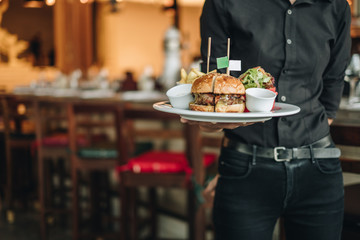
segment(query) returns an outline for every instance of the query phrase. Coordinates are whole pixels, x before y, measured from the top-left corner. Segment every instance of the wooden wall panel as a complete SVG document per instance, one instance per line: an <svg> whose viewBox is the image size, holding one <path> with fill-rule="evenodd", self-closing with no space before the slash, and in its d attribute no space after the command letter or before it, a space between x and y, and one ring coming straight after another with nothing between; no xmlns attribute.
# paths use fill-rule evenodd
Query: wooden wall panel
<svg viewBox="0 0 360 240"><path fill-rule="evenodd" d="M55 53L56 51L56 64L59 69L65 73L69 73L76 69L81 69L85 74L87 69L93 63L93 19L92 12L93 4L82 4L78 1L64 0L66 1L57 1L54 7Z"/></svg>

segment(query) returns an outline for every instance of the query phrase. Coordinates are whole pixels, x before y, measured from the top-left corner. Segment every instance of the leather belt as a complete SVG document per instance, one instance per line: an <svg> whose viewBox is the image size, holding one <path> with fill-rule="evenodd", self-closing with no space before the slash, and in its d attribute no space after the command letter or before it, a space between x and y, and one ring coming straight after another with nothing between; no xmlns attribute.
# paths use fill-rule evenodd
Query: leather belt
<svg viewBox="0 0 360 240"><path fill-rule="evenodd" d="M226 148L232 149L244 154L250 155L254 155L254 153L259 157L273 159L280 162L286 161L290 161L294 159L331 158L339 158L341 154L340 149L336 148L325 148L333 143L330 135L329 135L311 144L295 148L287 148L282 146L273 148L261 147L254 145L250 145L238 142L227 137L224 137L222 146Z"/></svg>

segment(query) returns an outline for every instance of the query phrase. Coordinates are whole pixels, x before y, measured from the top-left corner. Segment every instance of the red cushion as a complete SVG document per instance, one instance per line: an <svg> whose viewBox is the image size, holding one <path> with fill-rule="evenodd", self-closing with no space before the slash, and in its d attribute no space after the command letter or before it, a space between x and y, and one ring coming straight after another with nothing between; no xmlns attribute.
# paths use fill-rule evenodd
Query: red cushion
<svg viewBox="0 0 360 240"><path fill-rule="evenodd" d="M45 147L67 147L69 143L68 138L68 134L64 133L59 133L61 134L55 134L51 136L44 137L42 140L42 145ZM80 135L78 136L77 137L77 144L83 147L88 145L88 142L84 135ZM39 142L37 141L33 141L32 144L31 149L32 147L32 153L34 154L36 150L39 145Z"/></svg>
<svg viewBox="0 0 360 240"><path fill-rule="evenodd" d="M203 161L205 162L203 162L205 167L207 167L213 164L217 158L216 154L214 154L207 153L203 155L205 156L204 157Z"/></svg>
<svg viewBox="0 0 360 240"><path fill-rule="evenodd" d="M68 138L68 134L64 133L60 133L62 134L55 134L51 136L44 137L42 140L42 144L43 146L54 147L61 147L68 146L69 142ZM77 144L81 146L86 146L88 143L87 139L82 135L78 135L77 138ZM38 145L38 142L34 142L33 144Z"/></svg>
<svg viewBox="0 0 360 240"><path fill-rule="evenodd" d="M176 173L185 172L191 174L192 170L189 165L184 153L180 152L156 151L150 151L131 159L127 164L117 167L117 172L127 171L131 171L135 173L156 173L154 172L163 173ZM205 154L203 159L205 168L215 162L216 156L215 154Z"/></svg>

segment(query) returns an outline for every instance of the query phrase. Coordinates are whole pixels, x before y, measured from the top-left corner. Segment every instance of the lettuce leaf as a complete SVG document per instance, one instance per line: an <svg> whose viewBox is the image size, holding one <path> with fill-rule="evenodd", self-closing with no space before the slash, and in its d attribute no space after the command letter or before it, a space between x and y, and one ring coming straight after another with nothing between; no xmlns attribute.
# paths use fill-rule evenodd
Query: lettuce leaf
<svg viewBox="0 0 360 240"><path fill-rule="evenodd" d="M260 67L255 67L257 68L251 68L249 69L239 77L245 87L245 89L250 88L266 88L266 87L272 80L272 76L268 76L267 74L262 71Z"/></svg>

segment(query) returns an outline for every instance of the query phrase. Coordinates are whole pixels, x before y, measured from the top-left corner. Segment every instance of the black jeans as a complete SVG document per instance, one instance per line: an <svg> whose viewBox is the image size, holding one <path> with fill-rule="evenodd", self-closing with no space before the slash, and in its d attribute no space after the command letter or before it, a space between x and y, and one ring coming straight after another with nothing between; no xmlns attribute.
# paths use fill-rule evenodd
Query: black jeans
<svg viewBox="0 0 360 240"><path fill-rule="evenodd" d="M272 159L267 159L256 157L255 163L252 157L227 148L222 148L219 163L219 172L220 176L216 189L213 212L216 240L271 240L275 224L279 217L283 217L287 240L340 240L343 220L343 199L344 195L342 169L338 158L324 159L309 159L293 160L289 162L277 162Z"/></svg>

